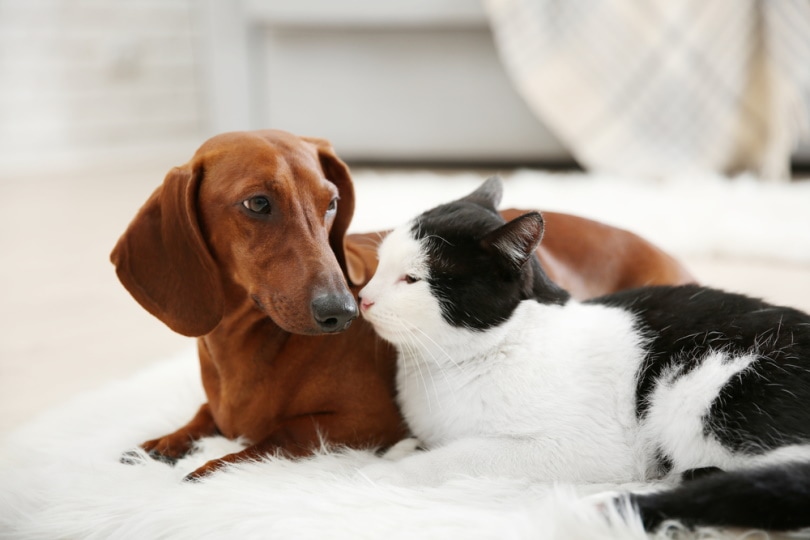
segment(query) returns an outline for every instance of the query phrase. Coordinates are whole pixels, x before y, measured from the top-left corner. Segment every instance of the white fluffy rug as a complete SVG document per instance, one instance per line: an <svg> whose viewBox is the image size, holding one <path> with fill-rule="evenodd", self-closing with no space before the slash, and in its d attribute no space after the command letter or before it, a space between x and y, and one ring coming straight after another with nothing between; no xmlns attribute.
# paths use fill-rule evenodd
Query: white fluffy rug
<svg viewBox="0 0 810 540"><path fill-rule="evenodd" d="M305 461L270 460L238 466L198 484L182 483L182 477L205 461L239 448L239 444L218 438L206 439L197 453L172 467L145 458L140 465L119 464L120 454L144 440L170 432L185 423L204 400L194 350L131 378L86 395L44 415L11 435L0 452L0 538L26 539L137 538L468 538L627 539L646 537L637 520L606 516L584 496L617 486L553 486L515 480L467 478L430 488L404 487L370 481L356 470L381 458L370 452L351 451L326 453ZM810 184L788 186L755 184L744 177L730 184L711 178L692 179L688 191L663 183L656 186L575 175L561 177L525 172L507 179L504 205L569 211L635 230L674 252L738 254L810 262ZM436 182L436 175L388 174L381 178L370 170L357 176L358 208L353 229L359 231L390 227L412 216L414 212L465 194L483 179L477 175L455 175L451 181Z"/></svg>
<svg viewBox="0 0 810 540"><path fill-rule="evenodd" d="M515 480L473 478L461 479L433 488L404 487L371 482L356 470L381 458L363 450L328 453L303 461L270 460L241 465L194 484L182 482L183 476L207 460L239 448L238 444L214 437L205 441L198 452L172 467L145 458L140 465L119 464L120 454L141 441L172 430L187 421L203 399L194 349L136 376L75 400L15 432L4 447L0 472L0 537L17 539L300 538L468 538L619 539L647 538L636 518L625 521L614 514L607 517L583 496L616 486L554 486Z"/></svg>

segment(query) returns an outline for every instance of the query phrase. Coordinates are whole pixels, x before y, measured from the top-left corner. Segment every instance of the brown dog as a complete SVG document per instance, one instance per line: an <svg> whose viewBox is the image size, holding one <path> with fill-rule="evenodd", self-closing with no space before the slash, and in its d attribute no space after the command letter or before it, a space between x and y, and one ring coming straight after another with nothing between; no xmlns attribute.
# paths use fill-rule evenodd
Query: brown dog
<svg viewBox="0 0 810 540"><path fill-rule="evenodd" d="M181 335L197 336L203 385L208 399L188 424L173 433L141 445L153 458L173 462L187 453L198 438L219 433L229 438L243 437L253 443L243 451L209 462L189 476L193 480L228 463L278 452L288 456L309 455L322 441L354 447L389 446L407 434L394 400L395 359L391 348L375 336L369 324L360 319L346 329L357 314L355 295L375 271L378 234L345 236L355 207L350 172L325 140L298 137L278 130L222 134L206 141L187 165L173 169L143 206L110 255L122 283L143 307ZM565 214L546 213L547 235L537 254L550 277L581 298L639 285L689 282L693 279L674 259L634 234ZM514 210L504 212L508 220L521 212Z"/></svg>

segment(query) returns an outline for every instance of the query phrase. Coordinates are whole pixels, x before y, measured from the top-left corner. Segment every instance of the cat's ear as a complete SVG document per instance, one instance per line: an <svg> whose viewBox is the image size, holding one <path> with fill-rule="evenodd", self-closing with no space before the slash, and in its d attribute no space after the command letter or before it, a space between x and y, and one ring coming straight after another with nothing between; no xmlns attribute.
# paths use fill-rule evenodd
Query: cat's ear
<svg viewBox="0 0 810 540"><path fill-rule="evenodd" d="M488 234L480 241L483 248L502 257L511 268L520 269L533 255L535 250L541 242L544 231L544 220L539 212L532 212L514 219Z"/></svg>
<svg viewBox="0 0 810 540"><path fill-rule="evenodd" d="M496 211L502 199L503 189L503 180L498 176L493 176L488 179L472 193L461 199L463 201L469 201L486 207L490 207Z"/></svg>

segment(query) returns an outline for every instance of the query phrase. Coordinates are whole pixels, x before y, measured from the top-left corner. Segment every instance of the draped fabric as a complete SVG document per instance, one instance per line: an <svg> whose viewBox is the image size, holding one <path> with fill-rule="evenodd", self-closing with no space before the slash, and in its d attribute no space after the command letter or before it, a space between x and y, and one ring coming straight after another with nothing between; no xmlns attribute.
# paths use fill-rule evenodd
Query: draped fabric
<svg viewBox="0 0 810 540"><path fill-rule="evenodd" d="M751 171L769 180L788 177L790 154L808 124L810 93L810 0L484 0L498 49L513 83L535 114L566 146L583 167L600 172L653 176L705 171L728 173Z"/></svg>

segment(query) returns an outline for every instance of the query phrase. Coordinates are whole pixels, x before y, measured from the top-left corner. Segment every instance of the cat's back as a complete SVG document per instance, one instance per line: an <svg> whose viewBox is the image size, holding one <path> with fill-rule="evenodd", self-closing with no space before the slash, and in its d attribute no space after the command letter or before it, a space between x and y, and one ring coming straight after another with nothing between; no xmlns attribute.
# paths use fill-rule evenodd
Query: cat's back
<svg viewBox="0 0 810 540"><path fill-rule="evenodd" d="M656 355L670 356L703 350L723 350L735 353L750 351L754 344L761 350L790 348L810 354L810 315L792 308L770 304L759 299L702 286L690 284L678 286L657 286L628 290L587 301L588 304L615 307L625 310L635 318L638 329L652 339Z"/></svg>
<svg viewBox="0 0 810 540"><path fill-rule="evenodd" d="M727 360L742 357L757 359L759 374L778 378L776 371L789 370L810 385L810 315L792 308L773 305L759 299L696 285L658 286L629 290L591 300L591 304L616 307L625 310L634 317L638 330L648 338L648 350L642 370L644 376L639 378L639 401L644 402L656 379L674 363L680 364L682 374L701 366L706 357L716 353Z"/></svg>
<svg viewBox="0 0 810 540"><path fill-rule="evenodd" d="M789 307L776 306L755 298L694 285L651 287L627 291L592 300L591 304L618 307L634 316L639 331L648 337L647 351L637 373L636 388L637 416L656 432L656 439L662 442L662 454L675 463L675 469L700 465L695 448L701 448L710 433L724 450L710 450L719 456L728 451L758 453L792 443L804 444L810 441L810 416L806 412L810 397L810 315Z"/></svg>
<svg viewBox="0 0 810 540"><path fill-rule="evenodd" d="M586 304L590 304L620 307L639 314L650 323L654 324L656 319L664 320L669 325L673 319L684 319L684 315L699 316L694 323L709 322L717 324L732 318L759 324L775 321L782 317L791 317L798 322L810 322L810 315L794 308L776 305L742 294L725 291L695 284L650 286L624 290L585 301Z"/></svg>

